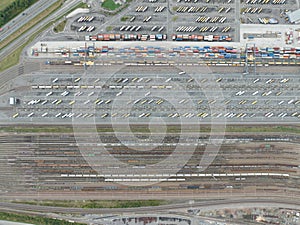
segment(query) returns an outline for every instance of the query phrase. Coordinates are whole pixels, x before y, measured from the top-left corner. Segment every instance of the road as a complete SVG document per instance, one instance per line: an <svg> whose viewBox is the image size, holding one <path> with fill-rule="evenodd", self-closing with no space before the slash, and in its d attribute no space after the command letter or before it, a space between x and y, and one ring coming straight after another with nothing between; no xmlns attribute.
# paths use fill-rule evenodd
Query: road
<svg viewBox="0 0 300 225"><path fill-rule="evenodd" d="M0 58L4 58L7 55L12 51L17 48L23 44L29 39L30 35L46 25L50 22L53 21L63 15L69 10L77 4L81 2L80 0L71 0L69 1L68 1L60 8L55 12L45 19L23 34L16 39L16 40L12 42L7 46L3 49L1 50L0 54Z"/></svg>
<svg viewBox="0 0 300 225"><path fill-rule="evenodd" d="M1 33L0 34L0 40L4 40L5 39L12 34L17 31L24 25L26 24L36 16L43 11L49 7L53 4L59 0L39 0L39 1L32 5L32 6L25 10L16 17L10 21L2 27L3 29Z"/></svg>
<svg viewBox="0 0 300 225"><path fill-rule="evenodd" d="M199 202L195 202L194 204L186 203L175 204L156 206L147 207L131 208L112 208L114 209L102 208L89 209L83 208L72 208L58 207L44 206L34 205L20 204L5 202L0 202L0 209L4 210L15 211L28 211L48 213L56 213L89 214L98 214L121 213L150 213L166 211L180 209L189 208L193 207L194 208L209 210L210 209L235 208L252 207L274 207L275 204L279 208L292 208L296 210L300 210L300 205L299 201L292 200L286 199L264 199L252 198L248 199L243 198L239 199L207 200Z"/></svg>

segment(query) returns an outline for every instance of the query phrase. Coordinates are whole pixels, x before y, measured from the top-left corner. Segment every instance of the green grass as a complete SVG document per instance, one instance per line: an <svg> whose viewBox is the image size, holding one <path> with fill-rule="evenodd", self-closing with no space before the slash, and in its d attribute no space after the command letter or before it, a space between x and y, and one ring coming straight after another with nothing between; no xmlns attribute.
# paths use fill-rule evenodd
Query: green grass
<svg viewBox="0 0 300 225"><path fill-rule="evenodd" d="M51 201L53 200L48 200L40 201L35 200L31 201L13 201L14 203L18 203L34 205L46 206L63 207L85 208L131 208L147 206L157 206L165 204L167 204L170 202L163 200L106 200L98 200L100 201L94 200L75 201L69 200L59 200Z"/></svg>
<svg viewBox="0 0 300 225"><path fill-rule="evenodd" d="M65 25L66 27L67 20L64 20L61 22L55 27L54 27L53 31L54 29L54 32L58 33L64 31Z"/></svg>
<svg viewBox="0 0 300 225"><path fill-rule="evenodd" d="M4 9L13 2L16 0L1 0L0 9L0 11Z"/></svg>
<svg viewBox="0 0 300 225"><path fill-rule="evenodd" d="M41 132L50 133L69 133L73 132L73 131L72 127L54 126L36 127L29 127L23 126L25 127L19 126L12 126L8 127L0 127L0 132L4 132L23 133L37 133Z"/></svg>
<svg viewBox="0 0 300 225"><path fill-rule="evenodd" d="M241 133L245 132L258 133L272 132L281 133L291 133L300 134L300 127L298 126L249 126L238 126L230 125L226 127L226 132ZM0 132L23 133L73 133L73 126L2 126L0 128ZM183 131L188 132L203 132L207 133L211 131L211 128L208 126L201 126L200 129L194 126L186 127L182 129ZM149 133L150 131L147 126L132 126L130 131L137 133ZM181 132L181 128L182 127L174 125L170 125L166 128L168 133L177 133ZM97 132L101 133L110 132L114 132L113 128L109 126L106 127L100 126L97 127ZM121 126L117 129L119 133L120 132L127 132L127 129L121 127ZM82 132L89 132L92 130L89 128L84 128L84 127L79 130ZM221 132L224 130L220 128L216 128L215 131L217 132Z"/></svg>
<svg viewBox="0 0 300 225"><path fill-rule="evenodd" d="M111 26L107 26L106 29L107 32L109 32L114 28Z"/></svg>
<svg viewBox="0 0 300 225"><path fill-rule="evenodd" d="M24 47L34 40L37 35L51 26L54 22L59 20L64 16L68 14L77 8L81 8L85 6L86 4L82 2L75 6L67 12L62 16L58 18L54 21L49 22L49 23L40 29L36 32L32 34L26 43L25 43L16 49L10 54L0 61L0 72L1 72L19 63L19 58L22 51ZM15 38L18 36L22 35L24 33L36 24L36 23L28 27L28 24L23 26L22 28L18 31L14 33L8 38L4 40L1 41L0 48L1 49ZM61 6L62 1L58 1L60 2L55 3L49 8L47 10L51 9L50 10L50 11L47 15L43 17L43 19L47 17ZM43 12L42 13L33 19L34 20L40 16ZM22 30L23 27L25 27L26 25L26 29Z"/></svg>
<svg viewBox="0 0 300 225"><path fill-rule="evenodd" d="M128 16L123 16L123 18L122 16L120 20L123 22L127 21L129 18Z"/></svg>
<svg viewBox="0 0 300 225"><path fill-rule="evenodd" d="M120 7L120 4L117 4L113 1L115 0L106 0L101 4L102 8L107 9L113 11L119 7Z"/></svg>
<svg viewBox="0 0 300 225"><path fill-rule="evenodd" d="M24 49L23 45L19 47L10 54L4 58L4 59L0 61L0 72L1 72L17 64L18 64L20 55L22 51L23 47Z"/></svg>
<svg viewBox="0 0 300 225"><path fill-rule="evenodd" d="M175 6L171 9L174 11L175 11L180 7L176 6Z"/></svg>
<svg viewBox="0 0 300 225"><path fill-rule="evenodd" d="M61 0L53 4L48 8L39 14L30 21L24 25L17 31L15 32L7 38L1 41L0 46L0 50L10 43L18 37L34 26L47 17L56 10L63 4L63 0Z"/></svg>
<svg viewBox="0 0 300 225"><path fill-rule="evenodd" d="M19 63L19 61L20 55L22 51L25 47L27 45L35 39L36 35L38 35L38 34L52 25L52 22L50 22L50 23L39 30L32 35L24 44L20 46L2 60L0 62L0 72L1 72Z"/></svg>
<svg viewBox="0 0 300 225"><path fill-rule="evenodd" d="M87 6L89 5L83 2L82 2L80 3L75 7L78 8L90 8Z"/></svg>
<svg viewBox="0 0 300 225"><path fill-rule="evenodd" d="M28 223L42 225L84 225L81 223L73 223L66 221L59 220L45 217L28 215L16 213L12 213L0 212L0 220L3 220L17 222Z"/></svg>
<svg viewBox="0 0 300 225"><path fill-rule="evenodd" d="M2 9L0 11L0 27L7 23L7 22L11 20L26 9L38 1L39 0L15 0L11 1L11 0L8 1L4 0L4 3L5 7L3 9L2 2L3 0L1 0L1 7Z"/></svg>

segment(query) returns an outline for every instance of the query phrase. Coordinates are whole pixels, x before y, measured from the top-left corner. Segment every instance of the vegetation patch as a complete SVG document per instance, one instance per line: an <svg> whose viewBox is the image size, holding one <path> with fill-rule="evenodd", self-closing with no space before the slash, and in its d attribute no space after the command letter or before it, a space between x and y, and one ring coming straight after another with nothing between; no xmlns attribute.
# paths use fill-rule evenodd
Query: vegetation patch
<svg viewBox="0 0 300 225"><path fill-rule="evenodd" d="M6 127L1 127L0 130L1 132L5 132L24 133L38 133L42 132L47 133L68 133L73 132L73 131L72 127L54 126L37 127L23 126L10 126Z"/></svg>
<svg viewBox="0 0 300 225"><path fill-rule="evenodd" d="M13 0L15 1L7 0L1 0L1 4L0 19L0 27L2 26L15 17L20 13L33 4L39 0ZM2 6L2 2L4 2L5 7Z"/></svg>
<svg viewBox="0 0 300 225"><path fill-rule="evenodd" d="M290 126L286 125L278 126L272 125L274 126L247 126L249 125L242 126L230 125L225 128L225 132L240 133L246 132L257 133L261 132L263 133L267 132L284 133L291 133L300 134L300 126ZM1 126L0 132L27 133L73 133L73 126ZM183 128L177 125L168 125L167 128L167 133L193 132L198 132L207 133L211 132L211 126L201 126L200 128L195 126L191 126ZM150 133L149 127L140 125L132 125L131 128L131 132L140 133ZM115 130L110 126L96 126L97 132L101 133L114 132ZM86 127L77 128L82 132L90 132L92 128ZM123 128L121 126L116 130L119 132L127 132L127 128ZM215 127L214 131L218 132L223 132L223 128Z"/></svg>
<svg viewBox="0 0 300 225"><path fill-rule="evenodd" d="M173 22L177 21L178 17L179 16L173 16L172 20Z"/></svg>
<svg viewBox="0 0 300 225"><path fill-rule="evenodd" d="M28 223L42 225L85 225L81 223L73 223L66 221L60 220L44 217L27 215L23 214L13 213L0 212L0 220L10 221L17 222Z"/></svg>
<svg viewBox="0 0 300 225"><path fill-rule="evenodd" d="M130 18L127 16L123 16L122 18L121 16L121 21L124 22L128 20Z"/></svg>
<svg viewBox="0 0 300 225"><path fill-rule="evenodd" d="M30 21L24 25L17 31L11 35L7 38L1 41L0 48L0 50L6 46L18 37L34 26L47 17L53 12L59 8L63 3L63 0L60 0L52 5L52 6L45 10L35 17Z"/></svg>
<svg viewBox="0 0 300 225"><path fill-rule="evenodd" d="M1 72L15 65L19 62L19 58L22 51L24 47L23 48L23 44L21 47L19 47L3 59L0 62L0 72Z"/></svg>
<svg viewBox="0 0 300 225"><path fill-rule="evenodd" d="M64 20L61 22L56 26L55 26L53 30L55 31L53 32L60 33L58 32L63 32L67 22L67 20Z"/></svg>
<svg viewBox="0 0 300 225"><path fill-rule="evenodd" d="M106 29L107 32L109 32L114 28L111 26L107 26Z"/></svg>
<svg viewBox="0 0 300 225"><path fill-rule="evenodd" d="M102 8L107 9L113 11L119 7L120 7L120 4L117 4L113 1L115 0L106 0L102 3L101 7L102 5Z"/></svg>
<svg viewBox="0 0 300 225"><path fill-rule="evenodd" d="M164 200L109 200L107 201L103 200L97 201L99 200L88 200L80 201L58 200L54 201L50 200L40 201L34 200L32 201L14 201L14 203L29 204L33 205L48 206L60 207L85 208L131 208L140 207L153 206L157 206L165 204L169 204L169 202Z"/></svg>
<svg viewBox="0 0 300 225"><path fill-rule="evenodd" d="M24 47L33 41L38 34L50 27L53 23L53 20L33 34L30 37L25 43L16 49L11 53L3 59L1 59L0 64L0 72L1 72L19 63L19 58L22 51ZM0 46L0 50L5 46L34 26L37 22L35 23L30 25L30 28L27 24L23 26L20 30L14 33L8 38L4 40L1 41ZM63 2L63 0L60 1L55 3L49 8L33 19L34 20L35 20L40 17L40 15L44 13L45 11L49 10L49 11L46 16L45 14L42 19L46 18L48 16L59 8ZM77 8L83 8L81 7L87 4L81 2L66 13L64 15L68 14ZM63 17L64 16L60 17L55 20L57 21Z"/></svg>
<svg viewBox="0 0 300 225"><path fill-rule="evenodd" d="M80 2L77 6L76 8L89 8L88 4L83 2Z"/></svg>
<svg viewBox="0 0 300 225"><path fill-rule="evenodd" d="M15 1L16 0L1 0L0 8L0 12L1 11L7 7L9 5Z"/></svg>

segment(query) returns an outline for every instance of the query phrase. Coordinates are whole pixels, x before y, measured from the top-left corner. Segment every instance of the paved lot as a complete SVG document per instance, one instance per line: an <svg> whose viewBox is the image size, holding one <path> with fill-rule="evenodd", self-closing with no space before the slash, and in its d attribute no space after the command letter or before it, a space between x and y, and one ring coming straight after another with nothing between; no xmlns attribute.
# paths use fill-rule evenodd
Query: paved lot
<svg viewBox="0 0 300 225"><path fill-rule="evenodd" d="M235 41L240 41L240 24L271 24L269 23L290 24L286 18L286 13L295 10L295 5L300 4L295 0L274 0L270 1L266 0L247 0L243 1L229 0L198 0L194 1L160 0L152 2L146 1L135 1L122 11L114 16L105 15L93 12L88 14L80 14L69 20L66 30L68 35L75 32L79 40L83 40L85 35L104 33L131 34L166 34L168 40L172 40L172 34L180 35L184 34L203 35L229 35ZM94 19L79 20L81 17L92 18ZM93 27L90 31L87 29Z"/></svg>
<svg viewBox="0 0 300 225"><path fill-rule="evenodd" d="M63 122L67 123L85 121L90 122L95 117L96 122L103 123L114 121L118 123L127 123L129 118L134 123L146 123L155 118L163 119L171 123L185 122L189 123L196 122L242 123L257 122L273 123L278 122L299 122L300 114L299 108L300 102L298 85L300 81L297 75L269 74L247 75L231 74L211 74L207 68L203 67L208 73L201 73L193 72L192 68L187 73L179 75L183 70L179 68L166 67L158 74L147 72L141 75L136 69L142 70L142 66L127 72L113 71L108 73L100 74L101 66L93 66L85 74L51 73L40 73L16 79L11 85L12 91L8 92L1 96L3 109L2 114L2 121L19 122ZM9 97L14 97L19 100L16 105L11 107L8 103Z"/></svg>
<svg viewBox="0 0 300 225"><path fill-rule="evenodd" d="M272 1L254 0L243 0L240 5L241 11L241 19L242 23L250 23L261 24L263 23L259 21L259 18L275 18L274 22L277 21L276 23L283 24L289 24L289 21L285 18L287 18L286 13L290 11L294 11L297 4L297 0L286 0L276 1L270 0ZM267 21L266 19L266 23L269 23L273 21Z"/></svg>
<svg viewBox="0 0 300 225"><path fill-rule="evenodd" d="M172 34L189 34L189 33L206 35L211 34L221 34L224 28L231 27L227 32L223 32L224 34L232 36L236 40L238 40L239 20L239 13L235 13L235 8L238 4L233 1L220 1L216 2L212 1L182 2L174 1L159 0L154 2L146 1L137 1L133 3L119 14L111 18L100 16L96 14L90 14L87 16L95 16L94 20L90 22L78 22L79 18L86 15L78 15L76 18L72 19L73 23L69 25L69 30L75 31L77 35L83 36L84 34L109 33L132 34L155 34L159 33L168 35L168 40L171 40ZM95 29L91 32L87 32L87 28L94 25ZM79 30L83 26L87 26L84 31ZM187 30L188 27L193 28L193 32ZM202 16L205 21L199 21ZM226 17L226 19L221 19Z"/></svg>

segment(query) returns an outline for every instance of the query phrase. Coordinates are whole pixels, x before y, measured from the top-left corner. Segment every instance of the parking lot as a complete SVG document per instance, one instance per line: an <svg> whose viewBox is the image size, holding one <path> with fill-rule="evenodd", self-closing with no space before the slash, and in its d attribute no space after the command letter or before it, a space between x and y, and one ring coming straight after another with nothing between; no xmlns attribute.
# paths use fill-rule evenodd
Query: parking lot
<svg viewBox="0 0 300 225"><path fill-rule="evenodd" d="M285 24L289 23L286 14L287 12L295 10L296 0L242 0L240 5L241 11L241 23L260 24Z"/></svg>
<svg viewBox="0 0 300 225"><path fill-rule="evenodd" d="M99 14L94 12L89 14L80 14L70 20L66 30L71 31L76 33L80 40L84 40L87 35L91 36L101 34L117 34L121 36L118 40L148 40L152 41L156 40L191 41L234 41L238 42L240 39L240 24L289 24L286 13L293 11L296 4L296 0L244 0L240 1L232 0L198 0L188 1L170 0L172 1L161 0L153 1L145 0L133 2L121 12L113 16ZM159 34L164 36L155 36Z"/></svg>
<svg viewBox="0 0 300 225"><path fill-rule="evenodd" d="M176 35L190 34L207 36L208 35L219 35L228 36L237 41L239 37L236 32L240 29L236 25L236 20L238 15L235 10L236 4L234 0L204 1L179 1L175 0L171 1L161 0L153 1L145 0L143 1L133 2L129 7L111 18L104 16L100 16L94 13L88 15L82 14L77 15L75 19L73 18L69 29L74 31L81 36L92 34L104 33L125 34L130 34L134 35L141 34L146 34L151 35L162 34L166 35L169 41L174 33ZM80 18L88 16L94 17L94 21L81 21ZM94 28L88 30L89 26Z"/></svg>
<svg viewBox="0 0 300 225"><path fill-rule="evenodd" d="M71 19L70 24L70 30L77 33L82 32L92 32L96 30L99 25L107 21L105 16L94 13L90 13L92 14L76 17Z"/></svg>
<svg viewBox="0 0 300 225"><path fill-rule="evenodd" d="M148 122L150 118L162 118L171 123L177 123L181 120L188 122L198 121L209 122L214 119L225 120L229 122L298 122L300 118L299 104L300 106L298 79L296 75L242 75L230 75L220 74L213 76L206 74L195 75L200 78L198 80L183 71L176 74L122 74L117 73L109 77L98 74L90 74L86 77L79 74L68 75L48 74L41 76L33 75L32 82L22 91L8 93L2 96L2 101L7 103L3 106L9 106L8 100L10 96L19 100L6 115L10 121L39 122L43 121L54 122L70 122L74 120L86 120L90 118L95 118L97 122L109 122L116 119L119 123L126 122L129 118L138 123Z"/></svg>

